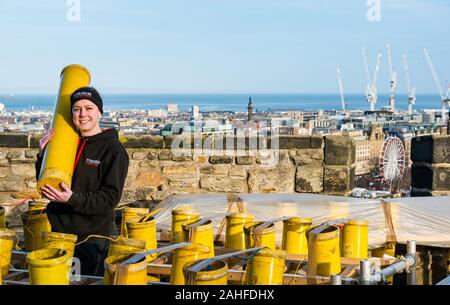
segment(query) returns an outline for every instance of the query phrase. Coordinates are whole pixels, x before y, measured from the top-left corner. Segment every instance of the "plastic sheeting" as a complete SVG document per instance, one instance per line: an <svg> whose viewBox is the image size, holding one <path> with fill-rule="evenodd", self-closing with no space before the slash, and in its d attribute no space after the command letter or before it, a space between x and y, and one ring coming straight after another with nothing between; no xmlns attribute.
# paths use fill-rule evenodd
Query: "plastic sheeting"
<svg viewBox="0 0 450 305"><path fill-rule="evenodd" d="M266 194L231 194L244 203L245 211L255 215L255 220L265 221L284 216L292 216L312 218L314 226L327 221L342 219L361 219L369 221L369 249L383 246L389 236L393 234L398 243L405 243L409 240L415 240L418 245L423 245L450 248L450 197L424 197L393 199L380 200L310 194L281 194L270 193ZM219 194L209 194L173 195L160 202L156 208L162 209L156 216L156 221L158 228L164 231L170 231L171 221L171 210L183 204L188 204L204 218L212 218L215 234L229 208L230 197L223 193ZM280 246L282 241L282 222L277 222L276 227L276 235L277 245ZM391 229L389 229L389 218L393 219ZM237 211L236 207L230 211ZM224 235L225 229L220 235Z"/></svg>

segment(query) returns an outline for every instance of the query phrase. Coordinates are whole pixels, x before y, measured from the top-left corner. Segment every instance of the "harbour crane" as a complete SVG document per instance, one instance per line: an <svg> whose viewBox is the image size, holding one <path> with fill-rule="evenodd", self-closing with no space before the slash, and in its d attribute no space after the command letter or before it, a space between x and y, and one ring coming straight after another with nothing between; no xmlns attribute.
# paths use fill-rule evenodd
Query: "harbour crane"
<svg viewBox="0 0 450 305"><path fill-rule="evenodd" d="M390 74L390 93L389 100L390 110L391 112L395 112L395 93L397 85L397 75L392 63L392 54L390 45L388 42L387 46L387 50L389 66Z"/></svg>
<svg viewBox="0 0 450 305"><path fill-rule="evenodd" d="M442 104L442 121L445 123L447 119L446 116L446 107L448 103L450 106L450 96L449 98L450 92L450 86L448 86L447 91L444 96L444 92L436 72L435 67L430 57L427 49L425 47L424 51L426 59L427 59L428 65L433 76L435 83L440 95Z"/></svg>
<svg viewBox="0 0 450 305"><path fill-rule="evenodd" d="M381 53L378 53L375 69L372 80L370 78L366 55L365 53L365 49L363 48L362 50L365 69L368 82L366 86L366 98L370 105L370 111L375 111L375 105L377 101L377 90L376 83L378 75L378 73L381 61Z"/></svg>
<svg viewBox="0 0 450 305"><path fill-rule="evenodd" d="M416 92L415 85L412 86L411 83L410 73L408 64L407 59L407 55L405 54L404 53L403 58L404 66L406 74L406 78L408 94L408 114L411 115L413 114L413 105L415 104L416 98Z"/></svg>
<svg viewBox="0 0 450 305"><path fill-rule="evenodd" d="M348 109L347 108L344 97L343 86L340 69L338 67L337 69L337 75L339 86L340 93L341 99L342 108L344 113L347 113Z"/></svg>

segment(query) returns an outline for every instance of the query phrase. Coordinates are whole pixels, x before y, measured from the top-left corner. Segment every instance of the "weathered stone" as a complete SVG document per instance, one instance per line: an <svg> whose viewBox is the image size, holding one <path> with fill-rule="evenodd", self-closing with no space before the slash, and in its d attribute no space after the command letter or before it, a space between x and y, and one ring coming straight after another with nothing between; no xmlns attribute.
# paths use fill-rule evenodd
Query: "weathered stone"
<svg viewBox="0 0 450 305"><path fill-rule="evenodd" d="M242 179L222 177L208 176L203 176L200 181L200 187L210 192L237 192L235 193L247 192L247 183L246 179Z"/></svg>
<svg viewBox="0 0 450 305"><path fill-rule="evenodd" d="M147 158L149 160L156 160L158 159L158 155L157 152L152 151L148 153Z"/></svg>
<svg viewBox="0 0 450 305"><path fill-rule="evenodd" d="M433 191L445 191L450 190L450 164L444 163L437 164L419 163L413 163L411 170L411 186L415 188L424 189L429 189Z"/></svg>
<svg viewBox="0 0 450 305"><path fill-rule="evenodd" d="M325 165L334 165L349 166L355 164L356 152L356 148L354 140L348 136L333 135L325 137Z"/></svg>
<svg viewBox="0 0 450 305"><path fill-rule="evenodd" d="M208 163L208 157L205 155L194 155L193 158L194 162L199 163Z"/></svg>
<svg viewBox="0 0 450 305"><path fill-rule="evenodd" d="M227 156L212 156L209 158L209 162L212 164L232 164L233 162L233 157Z"/></svg>
<svg viewBox="0 0 450 305"><path fill-rule="evenodd" d="M10 164L9 160L5 158L1 158L3 159L0 159L0 167L8 167Z"/></svg>
<svg viewBox="0 0 450 305"><path fill-rule="evenodd" d="M33 134L31 135L30 136L30 146L28 147L33 148L39 148L39 142L42 136L42 134Z"/></svg>
<svg viewBox="0 0 450 305"><path fill-rule="evenodd" d="M323 167L313 166L298 166L296 173L296 192L313 193L319 193L323 191L323 173L324 175Z"/></svg>
<svg viewBox="0 0 450 305"><path fill-rule="evenodd" d="M30 179L32 180L25 180L25 183L28 188L35 188L37 187L37 183L35 179Z"/></svg>
<svg viewBox="0 0 450 305"><path fill-rule="evenodd" d="M136 151L132 152L132 159L135 160L142 160L147 159L148 153L147 151Z"/></svg>
<svg viewBox="0 0 450 305"><path fill-rule="evenodd" d="M312 149L321 148L323 149L324 145L324 140L322 136L311 136L311 147Z"/></svg>
<svg viewBox="0 0 450 305"><path fill-rule="evenodd" d="M13 159L9 161L11 162L9 163L14 164L34 164L36 160L34 159Z"/></svg>
<svg viewBox="0 0 450 305"><path fill-rule="evenodd" d="M201 148L202 146L202 138L194 137L190 135L182 135L174 134L176 135L172 135L166 136L164 137L165 147L165 148L174 150L175 149L189 149L197 147L197 148Z"/></svg>
<svg viewBox="0 0 450 305"><path fill-rule="evenodd" d="M347 194L353 189L354 181L354 177L355 167L343 166L325 166L324 173L324 177L323 188L325 193L332 194Z"/></svg>
<svg viewBox="0 0 450 305"><path fill-rule="evenodd" d="M229 170L229 176L232 177L237 177L246 178L247 176L247 172L245 168L246 167L240 166L231 166Z"/></svg>
<svg viewBox="0 0 450 305"><path fill-rule="evenodd" d="M0 179L3 179L9 177L11 175L11 171L10 167L0 167Z"/></svg>
<svg viewBox="0 0 450 305"><path fill-rule="evenodd" d="M159 153L159 160L171 160L171 151L168 149L162 149Z"/></svg>
<svg viewBox="0 0 450 305"><path fill-rule="evenodd" d="M307 148L311 148L311 137L309 136L284 135L283 135L272 137L271 137L269 141L269 148L274 149L286 149ZM276 147L277 145L278 143L278 147Z"/></svg>
<svg viewBox="0 0 450 305"><path fill-rule="evenodd" d="M296 166L309 166L313 165L322 167L323 166L324 158L324 154L323 149L299 149L294 151L290 151L290 157Z"/></svg>
<svg viewBox="0 0 450 305"><path fill-rule="evenodd" d="M249 137L229 135L224 136L214 136L214 150L254 150L263 149L267 148L267 139L262 136L253 136Z"/></svg>
<svg viewBox="0 0 450 305"><path fill-rule="evenodd" d="M411 160L414 162L439 163L450 163L450 136L446 135L429 135L425 136L419 136L412 139L411 146Z"/></svg>
<svg viewBox="0 0 450 305"><path fill-rule="evenodd" d="M294 192L295 168L291 168L286 168L264 169L257 169L249 170L249 176L248 180L249 192Z"/></svg>
<svg viewBox="0 0 450 305"><path fill-rule="evenodd" d="M14 150L16 151L11 151L7 153L6 158L10 160L10 161L13 160L18 159L22 157L22 151Z"/></svg>
<svg viewBox="0 0 450 305"><path fill-rule="evenodd" d="M25 153L25 157L28 158L34 158L32 159L36 158L37 154L38 154L38 150L26 150Z"/></svg>
<svg viewBox="0 0 450 305"><path fill-rule="evenodd" d="M23 164L23 165L16 164L12 164L11 167L11 171L13 175L19 178L28 178L35 177L36 175L35 169L34 165L27 165Z"/></svg>
<svg viewBox="0 0 450 305"><path fill-rule="evenodd" d="M254 159L254 157L252 156L237 156L236 159L236 164L241 165L253 165Z"/></svg>
<svg viewBox="0 0 450 305"><path fill-rule="evenodd" d="M0 147L7 147L22 148L26 148L29 146L28 139L28 134L14 133L0 133Z"/></svg>
<svg viewBox="0 0 450 305"><path fill-rule="evenodd" d="M198 176L198 172L196 166L194 165L183 165L179 164L181 165L176 165L164 166L162 170L163 175L168 176Z"/></svg>
<svg viewBox="0 0 450 305"><path fill-rule="evenodd" d="M190 154L183 154L178 156L172 155L171 159L172 161L181 162L192 161L192 155Z"/></svg>
<svg viewBox="0 0 450 305"><path fill-rule="evenodd" d="M199 185L199 179L195 178L172 178L170 179L169 180L169 185L172 192L183 194L194 193L196 193L198 189Z"/></svg>
<svg viewBox="0 0 450 305"><path fill-rule="evenodd" d="M217 164L219 165L212 165L204 167L201 168L201 174L206 175L213 175L226 176L228 175L229 165L221 164Z"/></svg>
<svg viewBox="0 0 450 305"><path fill-rule="evenodd" d="M133 200L131 201L145 201L152 200L154 195L155 195L156 191L154 187L137 187L134 189Z"/></svg>
<svg viewBox="0 0 450 305"><path fill-rule="evenodd" d="M150 167L157 168L158 166L158 161L156 160L144 160L139 162L139 167Z"/></svg>
<svg viewBox="0 0 450 305"><path fill-rule="evenodd" d="M142 135L143 136L122 136L121 135L120 140L126 148L163 148L164 146L164 138L161 136Z"/></svg>
<svg viewBox="0 0 450 305"><path fill-rule="evenodd" d="M166 182L166 178L158 172L156 171L146 171L138 174L136 178L133 181L132 186L137 187L156 187L160 186Z"/></svg>
<svg viewBox="0 0 450 305"><path fill-rule="evenodd" d="M20 192L25 190L26 188L26 186L23 180L9 180L11 181L5 180L0 180L0 192Z"/></svg>

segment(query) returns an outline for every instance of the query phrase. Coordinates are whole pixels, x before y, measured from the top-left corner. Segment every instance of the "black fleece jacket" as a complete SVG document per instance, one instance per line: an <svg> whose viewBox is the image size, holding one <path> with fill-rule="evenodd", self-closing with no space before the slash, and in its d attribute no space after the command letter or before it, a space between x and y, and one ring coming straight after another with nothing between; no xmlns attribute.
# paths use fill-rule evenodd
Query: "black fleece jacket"
<svg viewBox="0 0 450 305"><path fill-rule="evenodd" d="M119 141L117 131L113 129L109 129L90 137L80 138L77 154L77 159L72 179L71 189L73 193L68 202L62 203L50 202L47 207L47 214L53 231L78 235L79 241L92 234L109 235L117 235L116 225L114 221L115 215L114 211L120 200L123 188L128 171L129 159L127 152ZM36 172L38 177L43 158L38 155L36 163Z"/></svg>

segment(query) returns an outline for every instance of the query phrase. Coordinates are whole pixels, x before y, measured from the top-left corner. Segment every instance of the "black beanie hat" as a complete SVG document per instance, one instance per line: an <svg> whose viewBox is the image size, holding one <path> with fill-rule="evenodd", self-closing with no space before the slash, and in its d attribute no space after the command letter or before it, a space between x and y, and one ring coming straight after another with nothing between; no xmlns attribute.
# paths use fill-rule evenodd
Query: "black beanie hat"
<svg viewBox="0 0 450 305"><path fill-rule="evenodd" d="M82 87L73 92L73 93L70 98L71 105L71 109L72 109L74 104L78 101L81 100L86 99L90 101L96 105L101 113L103 113L103 104L102 99L100 95L96 89L92 87Z"/></svg>

